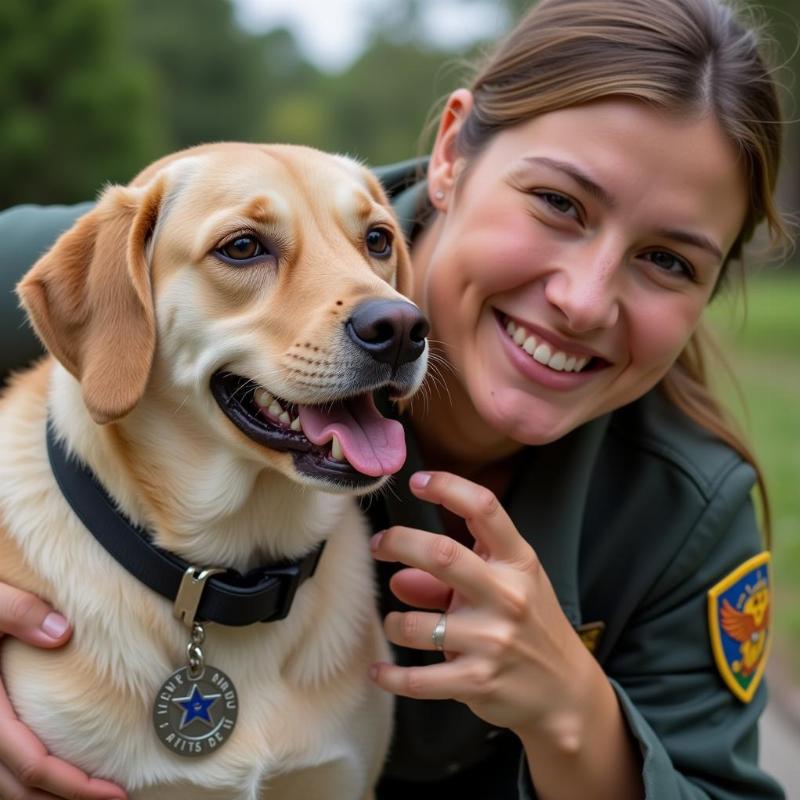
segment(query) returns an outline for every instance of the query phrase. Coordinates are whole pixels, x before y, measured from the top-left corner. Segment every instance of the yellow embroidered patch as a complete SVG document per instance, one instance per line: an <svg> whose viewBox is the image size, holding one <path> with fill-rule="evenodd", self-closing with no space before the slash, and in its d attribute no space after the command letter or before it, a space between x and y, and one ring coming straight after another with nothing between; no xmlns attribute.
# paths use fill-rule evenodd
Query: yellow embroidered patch
<svg viewBox="0 0 800 800"><path fill-rule="evenodd" d="M602 620L583 624L577 627L576 631L589 652L593 654L595 653L601 637L605 629L605 624Z"/></svg>
<svg viewBox="0 0 800 800"><path fill-rule="evenodd" d="M717 666L724 681L735 696L744 702L750 702L763 676L771 639L769 635L771 608L770 553L765 551L743 563L708 591L708 615L711 644Z"/></svg>

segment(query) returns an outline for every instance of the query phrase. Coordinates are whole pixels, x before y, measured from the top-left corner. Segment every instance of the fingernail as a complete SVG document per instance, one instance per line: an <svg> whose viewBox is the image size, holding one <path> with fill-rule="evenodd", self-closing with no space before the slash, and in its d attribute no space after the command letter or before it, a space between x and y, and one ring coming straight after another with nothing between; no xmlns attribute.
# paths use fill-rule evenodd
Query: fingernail
<svg viewBox="0 0 800 800"><path fill-rule="evenodd" d="M372 552L376 552L379 546L380 542L384 535L384 531L380 531L372 536L370 540L370 548Z"/></svg>
<svg viewBox="0 0 800 800"><path fill-rule="evenodd" d="M378 664L374 664L370 666L368 672L369 678L374 681L377 677L378 673Z"/></svg>
<svg viewBox="0 0 800 800"><path fill-rule="evenodd" d="M424 489L429 483L432 477L430 473L426 472L416 472L410 479L410 483L413 488Z"/></svg>
<svg viewBox="0 0 800 800"><path fill-rule="evenodd" d="M68 621L60 614L56 612L50 612L45 618L41 624L41 630L51 638L58 639L65 633L69 626Z"/></svg>

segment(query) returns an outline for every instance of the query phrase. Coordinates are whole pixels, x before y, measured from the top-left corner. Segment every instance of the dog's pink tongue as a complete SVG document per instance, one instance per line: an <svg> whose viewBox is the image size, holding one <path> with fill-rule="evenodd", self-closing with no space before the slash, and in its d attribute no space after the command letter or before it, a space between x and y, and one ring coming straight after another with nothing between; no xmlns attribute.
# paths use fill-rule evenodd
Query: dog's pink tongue
<svg viewBox="0 0 800 800"><path fill-rule="evenodd" d="M399 422L384 418L377 409L370 395L366 394L356 398L329 406L299 406L299 416L304 435L313 443L319 445L327 443L335 432L347 461L360 473L374 477L393 474L401 468L406 458L406 451L403 426Z"/></svg>

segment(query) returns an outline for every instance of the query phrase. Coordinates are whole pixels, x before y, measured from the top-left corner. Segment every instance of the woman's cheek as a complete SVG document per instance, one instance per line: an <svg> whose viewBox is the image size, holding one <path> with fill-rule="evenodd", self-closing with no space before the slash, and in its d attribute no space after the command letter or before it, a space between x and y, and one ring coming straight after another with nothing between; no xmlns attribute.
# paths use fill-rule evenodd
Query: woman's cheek
<svg viewBox="0 0 800 800"><path fill-rule="evenodd" d="M555 255L546 236L532 237L534 222L526 213L509 217L503 226L493 233L477 238L473 249L474 257L471 262L472 270L469 277L472 283L479 288L484 300L503 293L523 291L538 280L547 270L547 265Z"/></svg>
<svg viewBox="0 0 800 800"><path fill-rule="evenodd" d="M688 299L675 297L675 301L652 302L648 304L640 303L633 313L635 324L631 325L629 340L630 346L631 366L635 369L650 373L661 370L663 376L677 359L688 343L698 324L703 306Z"/></svg>

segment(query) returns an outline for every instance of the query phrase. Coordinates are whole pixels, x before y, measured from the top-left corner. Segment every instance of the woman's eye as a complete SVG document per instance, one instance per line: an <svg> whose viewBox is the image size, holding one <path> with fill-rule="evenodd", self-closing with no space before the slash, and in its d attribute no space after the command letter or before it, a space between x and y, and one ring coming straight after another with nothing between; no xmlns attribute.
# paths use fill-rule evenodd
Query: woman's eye
<svg viewBox="0 0 800 800"><path fill-rule="evenodd" d="M684 275L689 278L693 278L694 272L690 265L683 259L673 254L666 251L652 251L644 255L644 258L650 261L661 270L677 276Z"/></svg>
<svg viewBox="0 0 800 800"><path fill-rule="evenodd" d="M383 228L372 228L367 233L365 239L366 246L370 254L375 258L384 259L390 257L392 252L392 244L393 240L392 235L389 231Z"/></svg>
<svg viewBox="0 0 800 800"><path fill-rule="evenodd" d="M556 192L537 192L537 196L542 198L549 206L559 213L570 216L576 219L579 217L577 206L566 196Z"/></svg>
<svg viewBox="0 0 800 800"><path fill-rule="evenodd" d="M220 247L217 251L228 260L233 262L240 261L248 261L266 253L264 246L256 237L247 235L238 237Z"/></svg>

